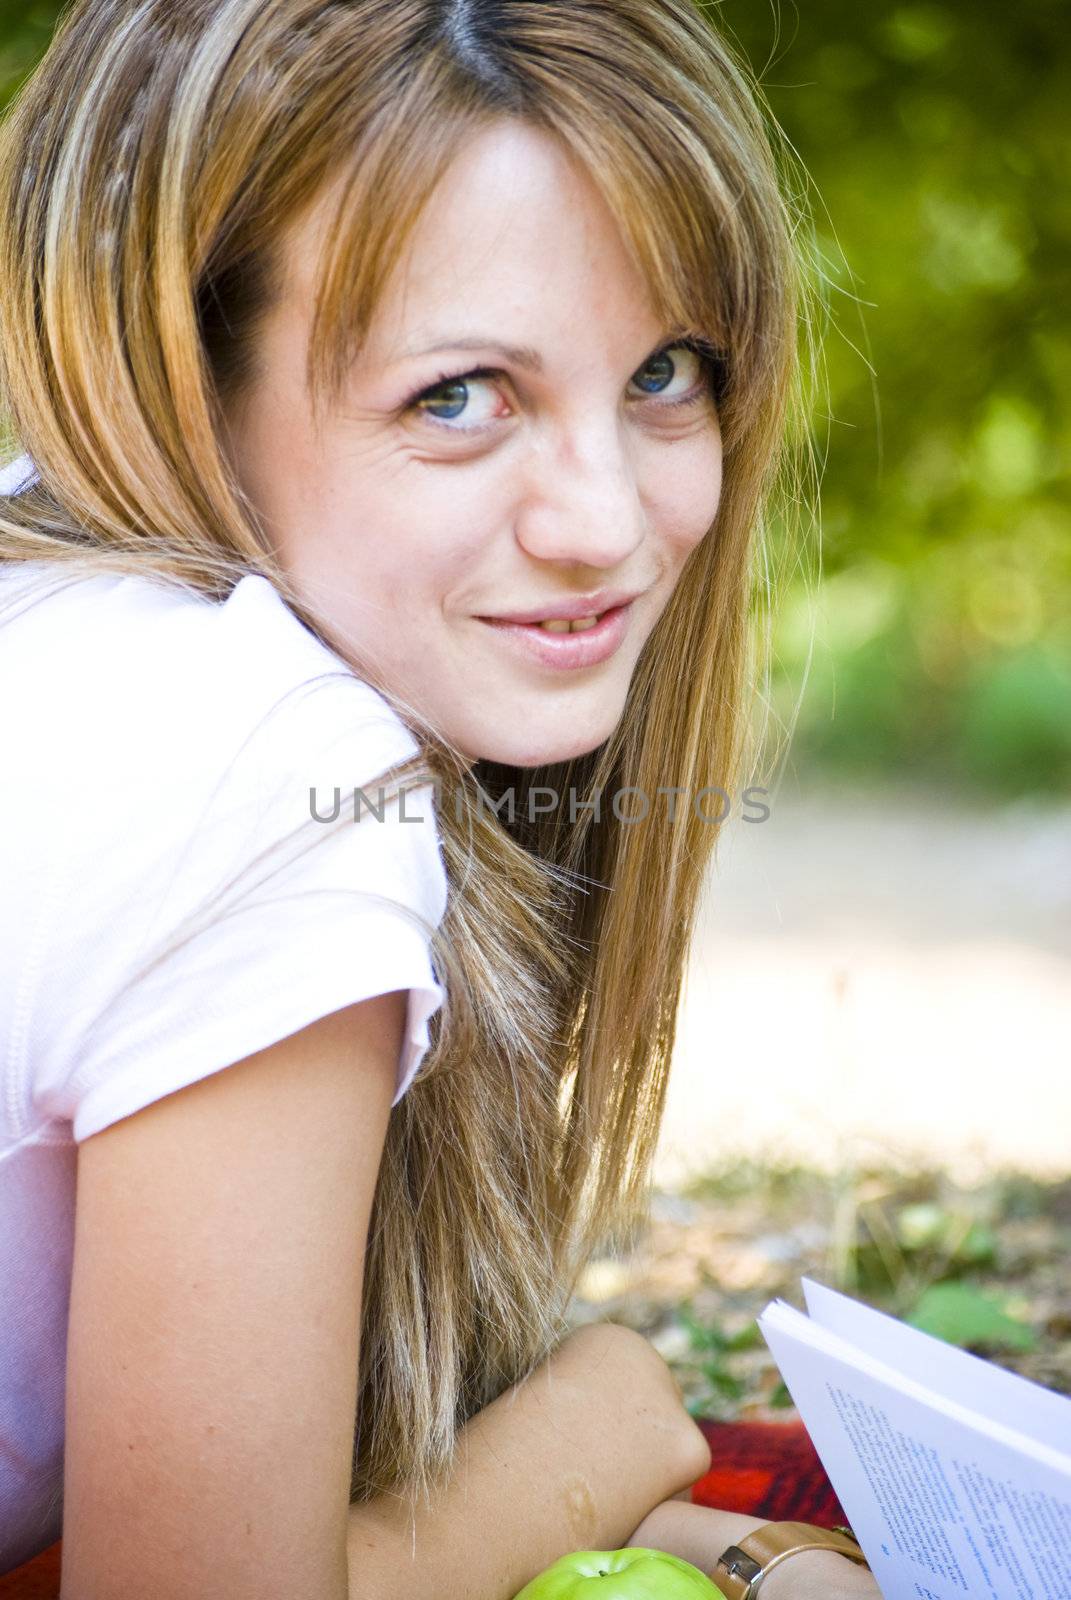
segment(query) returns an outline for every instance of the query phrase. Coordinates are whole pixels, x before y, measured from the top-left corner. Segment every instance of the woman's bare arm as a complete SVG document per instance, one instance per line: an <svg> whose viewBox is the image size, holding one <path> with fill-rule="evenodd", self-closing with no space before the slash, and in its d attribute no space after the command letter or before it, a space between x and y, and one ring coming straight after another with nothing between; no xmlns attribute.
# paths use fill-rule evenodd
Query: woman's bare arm
<svg viewBox="0 0 1071 1600"><path fill-rule="evenodd" d="M480 1412L462 1432L455 1475L442 1501L411 1527L399 1500L351 1508L348 1492L357 1381L364 1250L404 1024L404 991L349 1007L112 1125L79 1145L75 1254L69 1326L62 1593L65 1600L253 1600L333 1600L471 1596L506 1600L554 1558L572 1548L621 1544L646 1511L705 1471L710 1453L662 1357L637 1332L603 1323L570 1335L530 1377Z"/></svg>
<svg viewBox="0 0 1071 1600"><path fill-rule="evenodd" d="M707 1471L710 1448L682 1403L674 1378L659 1353L640 1334L616 1324L593 1324L572 1333L532 1375L473 1417L461 1433L456 1470L432 1508L376 1500L351 1507L349 1539L350 1600L508 1600L557 1557L576 1549L619 1549L651 1508Z"/></svg>
<svg viewBox="0 0 1071 1600"><path fill-rule="evenodd" d="M395 990L330 1014L277 1044L160 1100L83 1141L78 1150L75 1246L69 1323L62 1571L62 1600L346 1600L349 1487L357 1388L363 1269L370 1214L397 1073L407 993Z"/></svg>

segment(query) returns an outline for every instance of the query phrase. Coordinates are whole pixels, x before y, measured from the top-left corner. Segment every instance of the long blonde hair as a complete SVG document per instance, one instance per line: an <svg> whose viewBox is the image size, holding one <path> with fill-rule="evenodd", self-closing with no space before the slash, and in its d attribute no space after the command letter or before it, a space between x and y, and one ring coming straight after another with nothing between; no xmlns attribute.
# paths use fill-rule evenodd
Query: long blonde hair
<svg viewBox="0 0 1071 1600"><path fill-rule="evenodd" d="M419 738L422 772L440 783L439 827L451 898L432 951L447 994L421 1074L391 1115L368 1240L352 1497L429 1494L450 1469L458 1427L541 1361L562 1335L578 1275L593 1251L629 1243L645 1219L692 921L719 829L688 799L715 785L733 793L745 768L762 652L756 647L754 574L768 559L765 534L801 390L799 205L786 182L785 154L755 84L691 0L75 0L0 131L0 400L41 481L0 505L0 559L159 574L219 599L247 572L262 572L321 638L327 624L290 586L227 460L223 409L251 378L257 321L275 293L279 238L330 179L339 179L337 222L329 231L310 350L309 385L316 407L331 401L422 206L464 134L500 116L522 117L560 137L598 184L667 324L700 329L720 352L724 485L716 522L694 550L639 659L619 726L599 750L554 766L520 771L480 762L471 772L452 744L377 678L374 662L350 662L390 700ZM625 790L683 792L674 820L652 805L646 821L620 820L607 798ZM529 814L527 793L542 785L604 805ZM514 788L515 820L478 801Z"/></svg>

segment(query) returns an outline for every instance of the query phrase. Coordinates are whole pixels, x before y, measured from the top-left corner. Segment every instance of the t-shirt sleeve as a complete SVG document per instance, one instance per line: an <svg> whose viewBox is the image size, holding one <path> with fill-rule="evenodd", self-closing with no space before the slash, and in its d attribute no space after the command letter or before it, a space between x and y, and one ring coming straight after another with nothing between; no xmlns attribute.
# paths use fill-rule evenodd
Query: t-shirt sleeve
<svg viewBox="0 0 1071 1600"><path fill-rule="evenodd" d="M369 686L345 678L297 687L241 740L180 725L147 767L121 762L116 780L96 785L94 811L55 876L52 919L42 939L34 1098L50 1116L70 1121L77 1142L151 1103L280 1040L341 1007L387 992L407 990L407 1012L393 1104L399 1103L429 1046L429 1021L445 998L431 961L430 938L445 909L446 885L430 783L410 787L392 803L383 772L418 750L408 730Z"/></svg>

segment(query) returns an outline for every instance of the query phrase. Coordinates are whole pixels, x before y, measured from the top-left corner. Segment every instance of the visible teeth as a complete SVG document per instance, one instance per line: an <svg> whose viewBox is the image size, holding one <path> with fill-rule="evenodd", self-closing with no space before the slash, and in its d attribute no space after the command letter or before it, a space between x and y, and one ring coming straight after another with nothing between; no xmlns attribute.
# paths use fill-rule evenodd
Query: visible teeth
<svg viewBox="0 0 1071 1600"><path fill-rule="evenodd" d="M558 633L585 631L596 625L598 619L597 615L571 621L564 619L549 619L541 622L537 625L547 631Z"/></svg>

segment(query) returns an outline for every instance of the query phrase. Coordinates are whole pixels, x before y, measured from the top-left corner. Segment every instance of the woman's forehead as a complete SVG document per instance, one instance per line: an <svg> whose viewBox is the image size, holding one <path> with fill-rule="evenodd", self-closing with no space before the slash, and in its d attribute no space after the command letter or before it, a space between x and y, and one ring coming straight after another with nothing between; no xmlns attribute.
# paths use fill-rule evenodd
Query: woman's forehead
<svg viewBox="0 0 1071 1600"><path fill-rule="evenodd" d="M509 118L466 136L426 201L384 285L368 331L375 344L394 351L489 332L533 345L552 340L564 330L604 323L620 325L624 338L637 337L639 328L661 324L651 287L634 259L623 231L594 180L555 136ZM326 187L287 237L289 291L310 307L334 241L340 180Z"/></svg>

